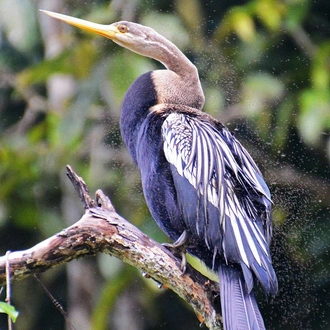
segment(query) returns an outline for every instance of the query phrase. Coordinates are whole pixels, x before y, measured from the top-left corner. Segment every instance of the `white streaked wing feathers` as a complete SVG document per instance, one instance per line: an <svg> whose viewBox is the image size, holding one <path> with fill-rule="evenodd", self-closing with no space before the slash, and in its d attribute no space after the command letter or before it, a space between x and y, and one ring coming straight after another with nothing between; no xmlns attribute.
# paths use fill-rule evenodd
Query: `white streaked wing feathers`
<svg viewBox="0 0 330 330"><path fill-rule="evenodd" d="M237 196L234 191L232 182L225 172L226 167L231 169L239 182L244 185L238 173L242 173L252 188L270 199L269 193L265 191L256 176L259 172L258 168L250 156L236 139L232 147L242 160L242 169L238 164L223 137L207 122L198 121L192 117L177 113L172 113L165 119L162 129L164 141L164 151L166 159L175 166L179 174L187 179L196 190L200 197L211 203L219 210L220 216L219 220L225 232L226 219L230 219L241 258L246 265L250 266L243 242L242 232L249 246L250 250L258 264L262 264L255 241L251 235L251 231L267 257L268 255L268 247L265 239L254 219L245 220L256 213L253 203L246 203L247 210L241 206ZM231 134L225 130L222 134ZM224 245L224 253L226 254Z"/></svg>

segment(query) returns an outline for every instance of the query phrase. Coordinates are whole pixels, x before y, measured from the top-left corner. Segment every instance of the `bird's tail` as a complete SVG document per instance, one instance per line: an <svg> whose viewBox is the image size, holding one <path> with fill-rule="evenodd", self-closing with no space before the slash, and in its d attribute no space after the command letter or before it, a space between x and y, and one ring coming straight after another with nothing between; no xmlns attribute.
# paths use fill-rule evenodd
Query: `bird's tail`
<svg viewBox="0 0 330 330"><path fill-rule="evenodd" d="M265 326L254 295L252 291L248 293L242 273L243 272L228 265L220 265L219 270L220 290L222 314L224 327L225 330L265 330Z"/></svg>

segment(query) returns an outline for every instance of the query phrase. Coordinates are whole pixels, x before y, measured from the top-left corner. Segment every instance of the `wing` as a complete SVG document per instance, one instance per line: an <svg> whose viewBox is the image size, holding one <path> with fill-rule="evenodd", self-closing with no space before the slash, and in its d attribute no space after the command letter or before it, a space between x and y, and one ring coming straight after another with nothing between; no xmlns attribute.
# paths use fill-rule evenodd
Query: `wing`
<svg viewBox="0 0 330 330"><path fill-rule="evenodd" d="M272 267L269 251L269 241L271 233L271 221L270 216L271 204L269 191L256 164L247 152L225 127L218 129L210 123L187 114L179 113L172 113L165 120L162 127L162 134L164 141L164 151L166 159L171 165L172 174L177 193L178 203L181 207L184 220L189 230L201 240L204 240L207 247L214 252L214 258L220 253L226 261L240 263L249 288L252 289L253 282L250 270L253 270L267 291L272 291L272 283L276 277Z"/></svg>

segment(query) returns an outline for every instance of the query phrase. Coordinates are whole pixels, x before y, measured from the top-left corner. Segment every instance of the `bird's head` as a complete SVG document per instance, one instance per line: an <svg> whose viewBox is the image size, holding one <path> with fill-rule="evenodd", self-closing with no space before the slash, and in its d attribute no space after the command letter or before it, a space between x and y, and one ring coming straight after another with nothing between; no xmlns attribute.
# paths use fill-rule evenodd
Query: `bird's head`
<svg viewBox="0 0 330 330"><path fill-rule="evenodd" d="M141 55L152 58L162 63L168 69L174 72L161 73L154 83L158 86L158 92L162 97L159 96L163 101L175 103L180 103L200 109L201 109L204 103L204 95L200 83L197 69L183 53L171 42L151 28L140 24L126 21L121 21L108 25L99 24L57 13L41 10L41 11L50 16L87 31L101 35L113 41L121 46Z"/></svg>
<svg viewBox="0 0 330 330"><path fill-rule="evenodd" d="M101 35L109 39L123 47L144 56L150 57L161 61L163 59L160 58L162 45L165 39L153 29L140 24L126 21L120 21L107 25L99 24L57 13L45 10L39 10L42 12L52 17L87 31Z"/></svg>

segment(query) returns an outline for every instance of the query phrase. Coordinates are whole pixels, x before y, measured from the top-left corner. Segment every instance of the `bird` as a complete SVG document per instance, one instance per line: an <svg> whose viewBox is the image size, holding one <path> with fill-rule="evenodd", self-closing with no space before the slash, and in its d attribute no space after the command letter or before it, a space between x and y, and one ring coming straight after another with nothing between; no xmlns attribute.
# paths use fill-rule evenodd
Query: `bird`
<svg viewBox="0 0 330 330"><path fill-rule="evenodd" d="M143 191L147 205L153 218L169 238L175 242L171 246L194 255L219 275L221 312L225 330L254 330L266 328L253 291L254 287L258 281L268 295L274 296L278 290L278 283L270 253L270 245L272 234L272 203L270 191L257 165L248 152L228 129L219 121L203 111L205 99L197 68L176 45L151 28L134 22L121 21L108 25L99 24L57 13L41 10L50 16L82 29L101 35L129 50L162 63L165 68L144 73L133 82L126 93L122 102L120 123L122 137L140 173Z"/></svg>

